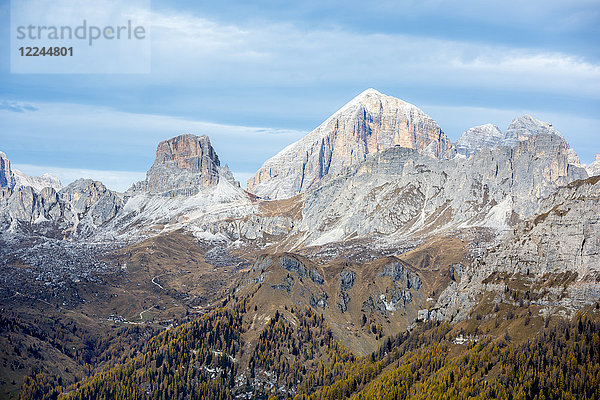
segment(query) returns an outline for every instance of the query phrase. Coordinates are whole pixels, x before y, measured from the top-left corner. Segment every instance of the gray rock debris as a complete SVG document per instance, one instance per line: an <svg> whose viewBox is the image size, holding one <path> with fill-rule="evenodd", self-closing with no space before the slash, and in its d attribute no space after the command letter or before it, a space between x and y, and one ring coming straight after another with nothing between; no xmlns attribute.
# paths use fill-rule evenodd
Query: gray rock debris
<svg viewBox="0 0 600 400"><path fill-rule="evenodd" d="M280 263L281 267L291 272L295 272L301 277L308 277L314 282L321 285L324 284L324 279L320 273L313 269L307 269L301 262L294 258L286 256L282 256L280 259Z"/></svg>
<svg viewBox="0 0 600 400"><path fill-rule="evenodd" d="M353 271L347 270L343 270L340 274L340 289L344 291L345 290L350 290L353 286L355 281L356 275L357 274Z"/></svg>

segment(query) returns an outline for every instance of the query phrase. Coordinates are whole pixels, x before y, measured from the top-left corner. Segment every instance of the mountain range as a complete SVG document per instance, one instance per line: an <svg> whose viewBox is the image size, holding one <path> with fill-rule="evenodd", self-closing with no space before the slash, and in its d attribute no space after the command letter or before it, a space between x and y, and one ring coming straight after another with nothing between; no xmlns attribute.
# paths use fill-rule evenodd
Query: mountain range
<svg viewBox="0 0 600 400"><path fill-rule="evenodd" d="M291 329L307 323L307 332L334 341L356 357L381 354L384 345L402 333L447 327L447 340L455 347L493 337L519 337L521 342L534 336L552 317L569 320L600 301L600 158L585 167L555 127L526 114L514 119L504 133L491 123L470 128L453 144L435 121L414 105L368 88L311 132L264 163L243 189L217 155L208 137L185 134L158 143L155 160L144 179L123 193L113 192L100 182L82 178L64 187L54 176L30 177L12 168L6 155L0 152L0 293L6 324L0 342L10 356L1 371L6 394L39 383L39 373L50 374L59 393L74 382L104 382L99 374L116 365L141 362L127 356L156 357L156 350L142 349L138 335L155 335L166 327L179 333L193 316L203 315L205 323L216 315L226 314L241 341L224 351L232 358L218 368L232 381L232 396L293 396L302 392L305 376L278 388L268 364L258 363L261 341L280 319ZM214 362L202 356L203 379L216 380ZM292 364L299 354L288 337L282 357ZM130 343L103 330L134 326L138 331L125 334ZM114 342L129 353L121 358L107 351ZM330 354L315 352L314 367L329 360ZM14 340L39 350L28 353L11 344ZM312 382L307 395L326 386ZM11 312L18 312L25 322L17 322ZM51 332L62 325L60 338ZM137 387L153 386L142 379ZM73 397L83 393L71 386Z"/></svg>

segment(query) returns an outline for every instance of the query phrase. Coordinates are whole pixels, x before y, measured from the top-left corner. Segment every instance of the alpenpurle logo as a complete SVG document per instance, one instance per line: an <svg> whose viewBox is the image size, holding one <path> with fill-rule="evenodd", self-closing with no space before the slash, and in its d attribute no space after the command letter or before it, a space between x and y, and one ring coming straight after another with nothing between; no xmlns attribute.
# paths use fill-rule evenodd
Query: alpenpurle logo
<svg viewBox="0 0 600 400"><path fill-rule="evenodd" d="M12 0L11 5L11 73L150 73L150 0Z"/></svg>

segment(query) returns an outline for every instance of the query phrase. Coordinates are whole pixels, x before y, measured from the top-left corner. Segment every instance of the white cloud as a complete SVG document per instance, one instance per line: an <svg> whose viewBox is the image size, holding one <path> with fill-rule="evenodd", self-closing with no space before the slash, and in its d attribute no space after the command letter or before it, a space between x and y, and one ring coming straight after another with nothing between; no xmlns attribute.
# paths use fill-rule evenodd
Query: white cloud
<svg viewBox="0 0 600 400"><path fill-rule="evenodd" d="M0 101L0 110L6 110L14 112L26 112L37 111L37 108L35 107L30 104L21 102L3 100L5 101Z"/></svg>
<svg viewBox="0 0 600 400"><path fill-rule="evenodd" d="M364 82L396 84L408 81L413 85L531 91L542 93L574 94L595 99L600 98L600 66L575 55L532 49L511 47L475 42L439 39L412 35L379 33L375 34L357 33L334 27L329 28L301 29L289 23L273 23L240 27L188 15L154 13L153 18L153 71L158 73L157 79L177 79L182 76L189 83L209 82L214 85L229 86L239 84L275 85L355 84Z"/></svg>

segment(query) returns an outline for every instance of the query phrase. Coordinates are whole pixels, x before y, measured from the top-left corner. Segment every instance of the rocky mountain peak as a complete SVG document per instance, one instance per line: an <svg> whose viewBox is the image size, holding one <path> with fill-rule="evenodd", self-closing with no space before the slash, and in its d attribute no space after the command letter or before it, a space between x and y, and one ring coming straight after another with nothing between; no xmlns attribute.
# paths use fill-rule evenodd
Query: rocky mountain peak
<svg viewBox="0 0 600 400"><path fill-rule="evenodd" d="M373 88L368 88L359 94L350 102L347 104L351 103L356 100L357 101L368 98L369 97L385 97L385 95Z"/></svg>
<svg viewBox="0 0 600 400"><path fill-rule="evenodd" d="M353 128L365 128L364 132L357 130L353 131L350 138L364 142L368 154L380 151L395 146L410 148L423 152L428 148L436 158L452 158L454 151L452 144L435 121L416 106L397 98L383 94L373 88L369 88L358 95L345 105L327 120L324 124L330 121L354 121L361 124ZM425 137L419 137L415 130L419 131Z"/></svg>
<svg viewBox="0 0 600 400"><path fill-rule="evenodd" d="M274 199L288 198L305 191L322 179L325 175L337 173L347 166L362 162L368 154L376 153L395 146L409 148L441 159L452 158L455 153L454 146L435 121L415 106L396 98L382 94L374 89L367 89L345 105L309 134L297 142L289 146L272 158L266 161L261 168L248 182L248 190L262 197Z"/></svg>
<svg viewBox="0 0 600 400"><path fill-rule="evenodd" d="M51 187L56 191L61 189L62 185L58 177L50 174L45 174L40 177L31 177L19 170L11 168L10 162L5 153L0 152L0 187L7 187L10 189L15 189L19 187L32 187L34 191L39 193L46 187Z"/></svg>
<svg viewBox="0 0 600 400"><path fill-rule="evenodd" d="M538 120L527 114L516 118L512 121L504 135L504 144L507 145L513 146L520 141L526 140L531 136L544 133L562 136L557 130L553 128L551 124Z"/></svg>
<svg viewBox="0 0 600 400"><path fill-rule="evenodd" d="M504 136L498 127L490 123L473 127L464 132L456 143L457 153L469 157L478 152L485 147L489 148L493 148L502 143Z"/></svg>
<svg viewBox="0 0 600 400"><path fill-rule="evenodd" d="M345 113L351 112L361 107L370 112L376 112L383 107L384 103L393 102L399 107L412 108L416 108L416 107L400 99L385 95L373 88L369 88L356 96L335 113L332 117L338 116Z"/></svg>
<svg viewBox="0 0 600 400"><path fill-rule="evenodd" d="M157 146L155 162L146 174L146 180L136 184L130 189L129 194L141 192L172 197L178 195L194 195L203 187L209 187L217 185L221 177L235 183L233 176L227 167L221 167L219 159L207 135L198 136L191 134L184 134L161 142Z"/></svg>
<svg viewBox="0 0 600 400"><path fill-rule="evenodd" d="M595 161L591 163L585 167L587 172L589 176L593 176L600 175L600 154L596 156Z"/></svg>
<svg viewBox="0 0 600 400"><path fill-rule="evenodd" d="M41 176L30 176L19 170L13 168L13 172L15 179L15 186L29 186L33 188L36 192L41 192L44 188L49 187L53 188L55 191L59 191L62 187L62 183L61 183L59 178L51 174L46 173Z"/></svg>
<svg viewBox="0 0 600 400"><path fill-rule="evenodd" d="M569 147L568 154L568 160L569 164L572 164L577 166L581 166L581 161L574 149L570 148Z"/></svg>
<svg viewBox="0 0 600 400"><path fill-rule="evenodd" d="M220 166L220 161L213 148L207 135L196 136L191 134L184 134L173 138L160 142L157 148L155 162L153 166L164 166L168 168L174 168L188 170L192 172L203 172L214 167Z"/></svg>

